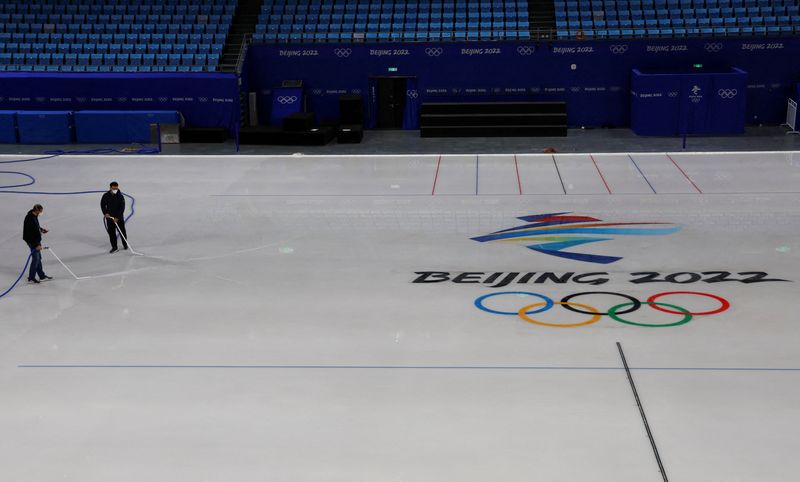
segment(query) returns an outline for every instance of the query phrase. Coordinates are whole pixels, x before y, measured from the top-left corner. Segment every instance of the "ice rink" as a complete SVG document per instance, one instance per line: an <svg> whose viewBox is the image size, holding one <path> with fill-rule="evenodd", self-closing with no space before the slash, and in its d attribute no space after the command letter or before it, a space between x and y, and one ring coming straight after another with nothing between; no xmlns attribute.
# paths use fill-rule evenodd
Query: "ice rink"
<svg viewBox="0 0 800 482"><path fill-rule="evenodd" d="M34 203L44 204L45 243L79 279L45 251L44 270L56 279L35 286L21 282L0 301L0 481L150 482L155 481L399 482L664 481L659 462L671 482L797 481L800 470L800 329L794 311L800 292L800 152L768 153L669 153L356 156L70 156L0 166L0 186L0 200L0 293L16 280L29 252L21 239L22 219ZM134 250L110 254L99 207L100 193L64 194L105 190L112 179L136 202L127 229ZM642 409L638 405L617 344L626 358Z"/></svg>

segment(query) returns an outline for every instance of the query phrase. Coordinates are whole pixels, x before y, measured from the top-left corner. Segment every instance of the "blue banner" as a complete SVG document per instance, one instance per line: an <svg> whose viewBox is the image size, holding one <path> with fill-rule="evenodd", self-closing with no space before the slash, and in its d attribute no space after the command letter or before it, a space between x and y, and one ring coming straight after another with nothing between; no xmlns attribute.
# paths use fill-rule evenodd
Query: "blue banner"
<svg viewBox="0 0 800 482"><path fill-rule="evenodd" d="M460 101L562 100L567 102L569 126L630 126L631 71L635 68L683 71L694 64L720 69L738 67L749 73L746 97L746 122L751 123L780 123L784 120L786 102L800 74L800 63L789 61L800 54L800 38L753 39L646 39L610 41L506 42L482 42L430 44L254 45L249 48L246 73L248 89L258 93L260 117L266 119L271 108L271 91L285 79L303 79L307 88L309 110L315 112L318 118L338 117L338 95L359 93L365 97L365 108L369 109L367 98L370 76L413 76L417 77L419 102Z"/></svg>
<svg viewBox="0 0 800 482"><path fill-rule="evenodd" d="M272 106L270 120L270 125L281 126L284 118L292 114L302 112L303 108L303 90L300 88L280 88L272 90Z"/></svg>
<svg viewBox="0 0 800 482"><path fill-rule="evenodd" d="M240 107L237 80L235 74L126 73L42 73L9 72L0 74L0 110L62 110L67 111L90 110L175 110L183 115L188 127L224 127L232 130L239 123Z"/></svg>

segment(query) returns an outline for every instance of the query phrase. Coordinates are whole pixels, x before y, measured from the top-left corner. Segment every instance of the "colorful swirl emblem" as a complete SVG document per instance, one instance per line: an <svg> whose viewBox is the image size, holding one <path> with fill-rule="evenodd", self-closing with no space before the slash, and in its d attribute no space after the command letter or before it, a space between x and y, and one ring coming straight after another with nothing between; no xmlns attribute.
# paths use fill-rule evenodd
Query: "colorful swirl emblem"
<svg viewBox="0 0 800 482"><path fill-rule="evenodd" d="M576 215L568 212L524 216L517 218L528 223L524 225L495 232L487 235L471 238L472 240L480 242L524 242L527 248L541 253L577 261L602 264L610 264L623 258L621 257L571 252L566 249L585 244L613 240L609 235L630 236L646 236L667 235L680 231L681 227L671 223L655 222L623 222L609 223L593 217Z"/></svg>

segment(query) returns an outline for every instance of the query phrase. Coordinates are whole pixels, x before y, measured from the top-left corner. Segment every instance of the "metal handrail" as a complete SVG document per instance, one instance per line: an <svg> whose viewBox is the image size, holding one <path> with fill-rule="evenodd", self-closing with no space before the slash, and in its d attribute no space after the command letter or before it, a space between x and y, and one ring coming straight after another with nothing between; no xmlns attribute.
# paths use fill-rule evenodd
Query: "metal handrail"
<svg viewBox="0 0 800 482"><path fill-rule="evenodd" d="M243 34L242 42L240 46L239 52L237 56L237 60L235 70L237 74L241 74L247 50L248 46L252 41L252 34L247 34Z"/></svg>

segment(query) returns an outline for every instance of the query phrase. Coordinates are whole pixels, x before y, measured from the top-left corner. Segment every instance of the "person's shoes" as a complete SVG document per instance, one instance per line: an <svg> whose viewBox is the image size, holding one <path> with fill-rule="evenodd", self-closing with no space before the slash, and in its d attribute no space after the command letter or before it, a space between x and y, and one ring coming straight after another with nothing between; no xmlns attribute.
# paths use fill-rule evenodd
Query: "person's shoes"
<svg viewBox="0 0 800 482"><path fill-rule="evenodd" d="M112 248L109 253L112 254L118 251L118 248Z"/></svg>
<svg viewBox="0 0 800 482"><path fill-rule="evenodd" d="M37 280L34 278L29 278L28 281L29 283L38 284L41 282Z"/></svg>
<svg viewBox="0 0 800 482"><path fill-rule="evenodd" d="M46 275L42 277L41 276L40 281L51 280L54 278Z"/></svg>

